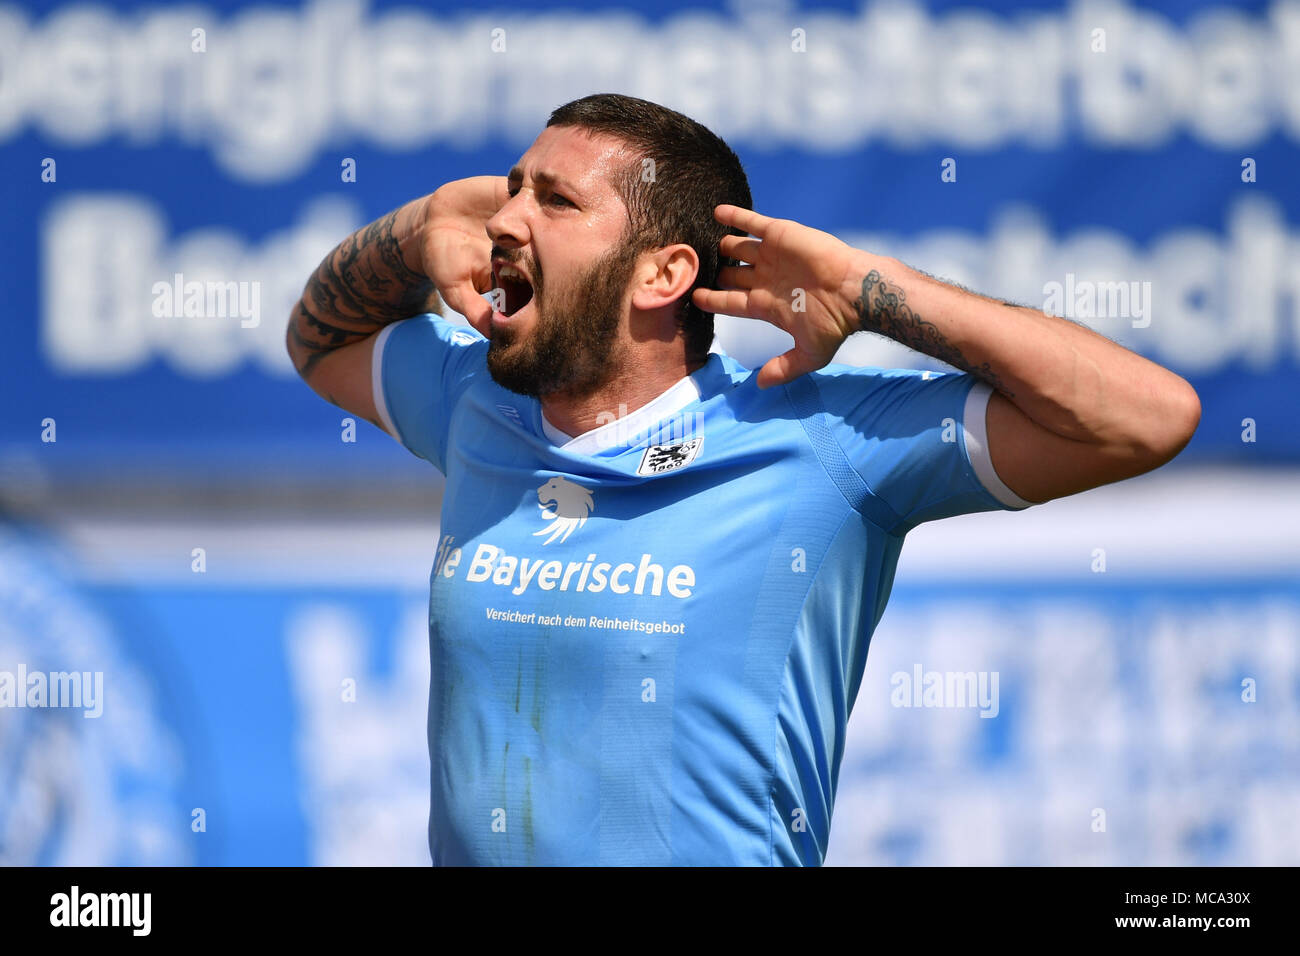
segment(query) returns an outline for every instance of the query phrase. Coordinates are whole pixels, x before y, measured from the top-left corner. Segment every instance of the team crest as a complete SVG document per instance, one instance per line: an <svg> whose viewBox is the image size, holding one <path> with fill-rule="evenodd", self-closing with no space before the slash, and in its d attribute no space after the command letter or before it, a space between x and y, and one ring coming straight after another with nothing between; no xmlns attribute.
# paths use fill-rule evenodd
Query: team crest
<svg viewBox="0 0 1300 956"><path fill-rule="evenodd" d="M676 443L652 446L646 450L637 471L637 475L655 475L684 467L692 462L698 454L703 440L702 436Z"/></svg>

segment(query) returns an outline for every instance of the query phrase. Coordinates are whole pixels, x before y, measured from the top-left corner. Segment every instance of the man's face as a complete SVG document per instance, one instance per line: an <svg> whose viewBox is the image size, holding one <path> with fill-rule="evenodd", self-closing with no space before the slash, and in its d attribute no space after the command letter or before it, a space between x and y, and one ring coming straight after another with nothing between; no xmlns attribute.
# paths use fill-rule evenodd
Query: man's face
<svg viewBox="0 0 1300 956"><path fill-rule="evenodd" d="M486 225L493 244L493 285L505 294L491 318L488 370L499 384L515 392L536 396L560 392L578 395L588 394L610 381L622 359L628 286L637 257L627 239L628 213L612 181L629 158L619 141L560 126L545 129L510 174L510 199Z"/></svg>

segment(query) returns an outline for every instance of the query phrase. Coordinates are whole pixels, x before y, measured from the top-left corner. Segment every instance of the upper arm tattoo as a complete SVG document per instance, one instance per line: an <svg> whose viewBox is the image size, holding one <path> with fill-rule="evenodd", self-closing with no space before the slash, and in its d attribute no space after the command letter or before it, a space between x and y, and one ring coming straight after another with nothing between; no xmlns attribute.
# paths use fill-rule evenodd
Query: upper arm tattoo
<svg viewBox="0 0 1300 956"><path fill-rule="evenodd" d="M439 299L430 279L410 268L405 262L399 241L394 232L399 210L395 210L348 237L322 261L307 284L290 324L289 337L300 357L299 373L306 378L326 353L363 340L385 325L427 311L439 311Z"/></svg>

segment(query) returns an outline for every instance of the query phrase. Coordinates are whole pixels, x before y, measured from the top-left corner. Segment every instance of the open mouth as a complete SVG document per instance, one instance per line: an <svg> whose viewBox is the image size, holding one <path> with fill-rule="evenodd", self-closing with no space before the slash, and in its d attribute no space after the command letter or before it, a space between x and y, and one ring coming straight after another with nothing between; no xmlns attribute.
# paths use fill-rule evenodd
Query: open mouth
<svg viewBox="0 0 1300 956"><path fill-rule="evenodd" d="M534 293L533 287L527 276L513 266L503 264L498 267L496 278L498 288L502 289L504 301L500 311L509 318L514 315L532 300Z"/></svg>

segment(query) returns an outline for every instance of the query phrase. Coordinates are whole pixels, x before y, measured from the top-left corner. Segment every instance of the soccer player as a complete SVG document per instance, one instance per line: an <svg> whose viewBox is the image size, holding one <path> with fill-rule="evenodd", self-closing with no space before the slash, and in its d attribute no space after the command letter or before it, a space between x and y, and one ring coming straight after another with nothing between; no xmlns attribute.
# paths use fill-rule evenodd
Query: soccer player
<svg viewBox="0 0 1300 956"><path fill-rule="evenodd" d="M430 850L434 864L821 864L826 850L846 727L906 533L921 522L975 511L1016 510L1146 472L1172 459L1190 439L1201 415L1196 392L1179 376L1072 322L961 290L806 226L754 213L742 164L722 140L685 116L639 99L601 94L562 105L508 176L455 180L358 231L327 256L307 285L286 333L297 371L326 400L369 420L447 476L439 543L431 542L429 747L431 762ZM794 347L753 372L711 349L714 312L768 321L792 335ZM948 374L828 365L845 338L861 330L883 334L962 370ZM472 330L437 317L439 296L468 319Z"/></svg>

